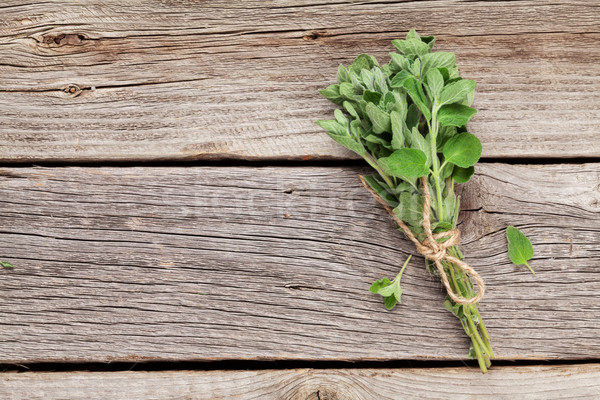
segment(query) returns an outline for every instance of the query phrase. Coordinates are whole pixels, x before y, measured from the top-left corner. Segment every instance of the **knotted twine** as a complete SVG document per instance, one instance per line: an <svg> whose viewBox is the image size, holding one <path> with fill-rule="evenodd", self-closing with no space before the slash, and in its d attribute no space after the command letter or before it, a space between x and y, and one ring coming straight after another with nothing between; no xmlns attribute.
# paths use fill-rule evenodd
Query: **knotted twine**
<svg viewBox="0 0 600 400"><path fill-rule="evenodd" d="M415 244L417 251L427 259L433 262L440 274L443 283L446 288L448 294L455 303L467 305L479 302L483 296L485 291L485 286L482 279L478 273L466 263L459 259L448 254L447 249L460 243L460 232L457 228L435 234L432 234L430 216L430 194L426 177L421 177L424 204L423 211L423 220L422 225L427 236L421 243L416 237L409 227L399 218L395 214L389 204L370 187L364 178L360 175L360 179L363 185L388 212L410 240ZM475 280L478 288L476 296L470 299L457 295L452 288L445 270L442 261L446 261L455 265L466 274ZM441 243L437 241L443 238L449 238Z"/></svg>

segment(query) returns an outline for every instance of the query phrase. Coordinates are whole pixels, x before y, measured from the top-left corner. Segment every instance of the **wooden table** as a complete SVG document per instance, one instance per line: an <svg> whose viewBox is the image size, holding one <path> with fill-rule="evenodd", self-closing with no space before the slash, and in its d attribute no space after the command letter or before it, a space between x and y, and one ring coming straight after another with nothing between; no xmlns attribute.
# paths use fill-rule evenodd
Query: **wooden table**
<svg viewBox="0 0 600 400"><path fill-rule="evenodd" d="M5 371L0 377L0 399L328 399L505 398L509 399L600 398L600 111L600 10L596 1L551 2L415 1L139 1L31 2L8 0L0 5L0 258L16 268L0 270L0 359ZM422 258L414 257L403 278L403 305L388 313L368 288L373 279L392 275L414 249L360 184L356 175L366 170L361 161L329 139L312 121L330 116L334 108L316 92L333 81L339 63L347 64L360 52L370 52L385 62L393 39L403 37L410 28L437 36L436 49L455 52L463 76L478 81L475 107L480 110L469 127L483 141L484 153L473 181L463 186L460 225L464 252L489 286L481 307L498 358L487 376L466 360L468 342L457 319L442 308L443 292L440 282L425 271ZM521 228L532 240L536 253L531 263L537 274L509 263L503 229L510 224Z"/></svg>

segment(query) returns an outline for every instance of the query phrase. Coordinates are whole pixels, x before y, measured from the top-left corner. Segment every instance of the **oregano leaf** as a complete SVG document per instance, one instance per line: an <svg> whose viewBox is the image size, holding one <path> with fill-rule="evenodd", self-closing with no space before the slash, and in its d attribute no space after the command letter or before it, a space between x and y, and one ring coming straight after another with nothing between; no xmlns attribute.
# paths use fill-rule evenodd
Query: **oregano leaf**
<svg viewBox="0 0 600 400"><path fill-rule="evenodd" d="M429 171L426 154L422 151L418 149L406 148L401 148L403 149L396 150L388 157L379 159L379 161L385 164L387 171L394 176L399 177L419 177L427 175Z"/></svg>
<svg viewBox="0 0 600 400"><path fill-rule="evenodd" d="M474 166L471 166L466 168L455 166L453 171L452 173L452 177L456 183L464 183L468 182L473 175L474 173Z"/></svg>
<svg viewBox="0 0 600 400"><path fill-rule="evenodd" d="M374 104L369 102L366 105L365 111L371 122L373 126L373 130L375 133L390 132L391 128L390 116L386 112L382 111L379 107Z"/></svg>
<svg viewBox="0 0 600 400"><path fill-rule="evenodd" d="M482 149L481 143L478 138L471 134L466 132L464 132L454 136L447 141L443 149L443 154L446 161L463 168L467 168L473 166L479 159L481 155Z"/></svg>
<svg viewBox="0 0 600 400"><path fill-rule="evenodd" d="M508 252L510 260L516 265L521 265L525 264L533 274L535 274L534 270L529 266L528 261L534 256L534 251L530 241L521 231L513 226L508 226L506 230L506 235L508 243Z"/></svg>
<svg viewBox="0 0 600 400"><path fill-rule="evenodd" d="M460 127L466 125L471 118L477 113L477 110L467 106L459 104L447 104L439 108L438 115L438 122L443 126L451 126Z"/></svg>
<svg viewBox="0 0 600 400"><path fill-rule="evenodd" d="M465 100L470 92L474 91L476 85L475 81L463 79L452 83L444 87L440 96L440 105L455 103Z"/></svg>

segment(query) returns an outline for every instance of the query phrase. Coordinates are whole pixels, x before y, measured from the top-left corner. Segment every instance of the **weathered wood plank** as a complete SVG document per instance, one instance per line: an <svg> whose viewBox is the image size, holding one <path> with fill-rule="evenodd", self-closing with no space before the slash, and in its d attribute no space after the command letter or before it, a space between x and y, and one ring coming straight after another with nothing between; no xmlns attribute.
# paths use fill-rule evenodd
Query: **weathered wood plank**
<svg viewBox="0 0 600 400"><path fill-rule="evenodd" d="M330 116L333 108L316 92L334 79L338 63L349 63L359 52L370 52L386 61L391 39L402 37L411 26L438 36L438 49L455 51L464 76L479 81L476 106L480 111L470 127L484 142L484 157L545 157L600 156L597 134L600 123L600 22L595 2L568 2L547 4L537 1L503 2L406 1L380 2L249 1L232 4L228 1L176 2L130 0L113 3L90 1L83 3L5 1L0 7L0 135L0 161L123 160L231 158L261 159L342 158L353 157L325 136L312 121Z"/></svg>
<svg viewBox="0 0 600 400"><path fill-rule="evenodd" d="M600 365L596 364L559 366L497 367L485 376L475 369L459 368L425 369L357 369L325 370L311 369L243 371L111 372L29 373L7 373L0 375L0 396L5 399L50 400L67 399L74 400L96 398L100 392L103 398L118 400L140 399L151 400L181 399L210 400L218 399L303 400L325 400L348 399L374 400L421 399L472 399L479 398L539 400L562 399L591 399L600 397Z"/></svg>
<svg viewBox="0 0 600 400"><path fill-rule="evenodd" d="M468 343L457 320L442 308L443 294L440 283L425 271L420 258L416 257L403 276L403 306L387 313L378 297L366 291L373 279L393 275L414 247L393 228L392 222L358 182L356 169L330 168L26 168L0 170L0 258L14 263L15 270L0 270L0 362L139 360L296 359L328 360L465 359ZM600 164L540 166L490 165L481 165L475 178L465 187L461 227L464 253L488 284L488 292L480 307L492 336L497 356L503 359L568 359L597 358L600 354L599 248L600 236ZM512 266L506 255L504 229L509 223L520 227L532 240L537 254L531 264L538 272L534 277L523 267Z"/></svg>

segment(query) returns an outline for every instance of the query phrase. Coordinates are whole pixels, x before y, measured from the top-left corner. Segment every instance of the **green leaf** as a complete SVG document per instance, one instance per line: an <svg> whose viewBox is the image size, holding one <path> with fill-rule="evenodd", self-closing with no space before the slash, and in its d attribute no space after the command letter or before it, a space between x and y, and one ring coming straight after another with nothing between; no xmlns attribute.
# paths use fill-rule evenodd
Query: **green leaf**
<svg viewBox="0 0 600 400"><path fill-rule="evenodd" d="M453 173L453 168L459 168L450 163L446 163L440 170L439 175L441 179L445 179L452 175Z"/></svg>
<svg viewBox="0 0 600 400"><path fill-rule="evenodd" d="M353 105L349 102L348 101L344 101L343 104L344 109L353 117L355 118L359 118L359 116L356 110Z"/></svg>
<svg viewBox="0 0 600 400"><path fill-rule="evenodd" d="M408 69L410 65L410 61L404 56L400 54L394 52L390 52L392 53L389 53L392 66L398 71L404 70Z"/></svg>
<svg viewBox="0 0 600 400"><path fill-rule="evenodd" d="M452 83L444 87L440 96L440 105L454 103L463 101L468 96L470 92L474 91L476 85L475 81L463 79Z"/></svg>
<svg viewBox="0 0 600 400"><path fill-rule="evenodd" d="M429 171L426 154L422 151L418 149L407 148L403 148L393 152L389 157L379 159L379 162L386 164L386 170L390 172L393 176L400 177L419 177L428 175Z"/></svg>
<svg viewBox="0 0 600 400"><path fill-rule="evenodd" d="M378 68L374 68L372 71L373 80L374 84L374 88L380 92L385 95L389 90L389 88L387 80L383 72Z"/></svg>
<svg viewBox="0 0 600 400"><path fill-rule="evenodd" d="M399 112L393 110L390 114L392 137L391 145L394 150L401 150L404 146L403 123L404 122Z"/></svg>
<svg viewBox="0 0 600 400"><path fill-rule="evenodd" d="M354 61L352 65L351 64L350 69L357 74L360 74L362 70L369 70L373 68L377 64L376 60L372 56L365 54L360 54Z"/></svg>
<svg viewBox="0 0 600 400"><path fill-rule="evenodd" d="M318 120L320 121L315 121L319 126L326 130L326 131L331 138L343 146L356 153L362 156L366 155L366 152L362 144L349 135L348 129L340 124L334 120Z"/></svg>
<svg viewBox="0 0 600 400"><path fill-rule="evenodd" d="M346 127L341 125L335 120L319 120L314 122L324 129L329 133L333 135L347 136L348 132Z"/></svg>
<svg viewBox="0 0 600 400"><path fill-rule="evenodd" d="M411 65L410 64L409 70L416 79L419 80L421 79L421 62L419 58L415 59Z"/></svg>
<svg viewBox="0 0 600 400"><path fill-rule="evenodd" d="M404 71L401 71L393 77L390 84L392 88L406 88L405 83L407 80L414 79L414 77L406 70L402 70Z"/></svg>
<svg viewBox="0 0 600 400"><path fill-rule="evenodd" d="M373 293L382 295L385 299L385 305L388 310L391 310L396 304L401 302L402 291L400 287L400 282L402 274L409 262L412 256L409 256L402 267L399 273L394 280L390 282L388 278L383 278L374 282L369 289Z"/></svg>
<svg viewBox="0 0 600 400"><path fill-rule="evenodd" d="M398 303L401 296L401 289L399 286L399 280L395 280L392 283L388 278L384 278L374 282L369 289L372 293L378 294L384 297L384 302L386 309L391 310Z"/></svg>
<svg viewBox="0 0 600 400"><path fill-rule="evenodd" d="M479 159L481 155L482 149L481 143L478 138L471 134L466 132L463 132L449 139L444 146L443 153L446 161L461 167L466 168L473 166Z"/></svg>
<svg viewBox="0 0 600 400"><path fill-rule="evenodd" d="M384 183L380 182L376 179L375 175L367 175L362 177L371 188L393 208L397 207L399 203L393 195L386 189L388 187Z"/></svg>
<svg viewBox="0 0 600 400"><path fill-rule="evenodd" d="M381 93L369 90L365 90L363 94L363 98L365 101L370 102L376 105L380 103L382 97Z"/></svg>
<svg viewBox="0 0 600 400"><path fill-rule="evenodd" d="M11 264L12 263L0 261L0 266L7 269L11 269L15 267Z"/></svg>
<svg viewBox="0 0 600 400"><path fill-rule="evenodd" d="M388 296L390 297L386 297L384 301L385 308L388 310L392 310L395 306L397 304L397 300L395 296Z"/></svg>
<svg viewBox="0 0 600 400"><path fill-rule="evenodd" d="M361 138L366 136L368 134L367 133L363 127L361 121L358 119L354 119L350 124L350 136L354 138L356 141L360 141Z"/></svg>
<svg viewBox="0 0 600 400"><path fill-rule="evenodd" d="M406 39L410 39L419 40L419 41L421 40L420 36L416 31L414 28L413 29L409 29L411 30L407 33Z"/></svg>
<svg viewBox="0 0 600 400"><path fill-rule="evenodd" d="M474 166L473 166L466 168L458 167L454 167L454 170L452 174L452 177L456 183L464 183L468 182L474 173Z"/></svg>
<svg viewBox="0 0 600 400"><path fill-rule="evenodd" d="M421 59L422 61L422 72L425 74L432 69L440 68L444 68L448 69L455 66L455 57L454 53L448 52L434 52L423 55Z"/></svg>
<svg viewBox="0 0 600 400"><path fill-rule="evenodd" d="M413 77L412 77L404 82L404 86L406 89L408 94L413 102L419 110L428 121L431 120L431 112L427 103L420 83Z"/></svg>
<svg viewBox="0 0 600 400"><path fill-rule="evenodd" d="M329 100L336 104L341 104L344 99L343 98L340 93L340 89L339 85L335 84L336 85L331 85L325 89L319 90L319 93Z"/></svg>
<svg viewBox="0 0 600 400"><path fill-rule="evenodd" d="M369 290L373 293L378 294L380 290L391 285L392 282L387 278L384 278L377 280L370 286Z"/></svg>
<svg viewBox="0 0 600 400"><path fill-rule="evenodd" d="M443 88L444 84L444 80L442 75L438 69L433 69L428 72L426 76L427 82L427 88L430 95L431 100L439 97Z"/></svg>
<svg viewBox="0 0 600 400"><path fill-rule="evenodd" d="M410 38L405 40L393 40L392 43L402 55L409 55L422 56L430 52L430 47L419 39Z"/></svg>
<svg viewBox="0 0 600 400"><path fill-rule="evenodd" d="M339 65L337 75L337 79L338 83L348 82L350 81L350 77L348 72L344 66L343 65Z"/></svg>
<svg viewBox="0 0 600 400"><path fill-rule="evenodd" d="M413 127L410 133L410 140L411 148L418 149L422 151L426 155L427 159L427 164L426 162L427 167L431 167L432 163L431 148L430 141L423 137L423 135L418 131L417 127Z"/></svg>
<svg viewBox="0 0 600 400"><path fill-rule="evenodd" d="M336 109L335 111L334 109L334 115L337 122L341 125L345 127L346 126L349 124L349 120L348 119L340 109Z"/></svg>
<svg viewBox="0 0 600 400"><path fill-rule="evenodd" d="M406 121L406 126L410 129L411 129L418 126L420 114L418 109L416 105L412 104L407 108L407 114L405 119Z"/></svg>
<svg viewBox="0 0 600 400"><path fill-rule="evenodd" d="M401 119L404 120L407 118L408 105L406 97L406 93L402 92L401 92L397 89L391 92L394 97L395 101L395 106L394 104L393 110L394 110L400 113Z"/></svg>
<svg viewBox="0 0 600 400"><path fill-rule="evenodd" d="M438 114L438 122L443 126L453 126L460 127L466 125L471 118L477 113L477 110L467 106L459 104L446 104L439 109Z"/></svg>
<svg viewBox="0 0 600 400"><path fill-rule="evenodd" d="M354 100L356 95L357 95L356 91L354 87L351 83L345 82L339 85L339 91L340 95L346 99Z"/></svg>
<svg viewBox="0 0 600 400"><path fill-rule="evenodd" d="M530 240L518 229L513 226L508 226L506 230L506 235L508 243L508 252L510 260L516 265L520 265L525 264L533 274L535 274L534 270L529 266L528 261L534 256L534 251Z"/></svg>
<svg viewBox="0 0 600 400"><path fill-rule="evenodd" d="M382 110L377 106L372 103L367 103L365 111L371 122L373 126L373 130L375 133L390 132L391 128L390 116Z"/></svg>
<svg viewBox="0 0 600 400"><path fill-rule="evenodd" d="M423 216L422 216L424 204L423 197L419 195L406 192L402 192L398 197L399 205L393 209L395 215L402 220L410 224L419 224L423 220Z"/></svg>
<svg viewBox="0 0 600 400"><path fill-rule="evenodd" d="M457 317L461 319L464 314L463 315L462 305L454 303L449 296L446 296L446 298L443 305L445 309L449 311Z"/></svg>

